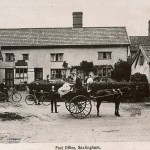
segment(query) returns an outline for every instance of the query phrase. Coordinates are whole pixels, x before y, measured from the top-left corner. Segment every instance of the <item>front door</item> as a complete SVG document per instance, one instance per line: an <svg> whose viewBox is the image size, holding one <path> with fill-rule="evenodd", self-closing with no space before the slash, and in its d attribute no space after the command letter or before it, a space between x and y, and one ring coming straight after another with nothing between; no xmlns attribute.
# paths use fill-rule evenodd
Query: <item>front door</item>
<svg viewBox="0 0 150 150"><path fill-rule="evenodd" d="M5 68L5 82L6 86L12 87L13 85L14 87L14 69L12 68Z"/></svg>
<svg viewBox="0 0 150 150"><path fill-rule="evenodd" d="M35 76L35 81L38 80L43 80L43 68L34 68Z"/></svg>

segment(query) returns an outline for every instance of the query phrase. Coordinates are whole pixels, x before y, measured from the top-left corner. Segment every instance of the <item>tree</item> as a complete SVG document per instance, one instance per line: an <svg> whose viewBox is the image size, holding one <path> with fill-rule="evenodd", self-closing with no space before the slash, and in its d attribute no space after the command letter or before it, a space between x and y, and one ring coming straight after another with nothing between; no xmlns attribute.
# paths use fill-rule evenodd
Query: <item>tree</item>
<svg viewBox="0 0 150 150"><path fill-rule="evenodd" d="M129 81L131 73L131 66L129 62L128 61L124 61L120 59L116 64L115 62L114 68L112 72L112 73L111 77L116 80L119 81L124 80Z"/></svg>
<svg viewBox="0 0 150 150"><path fill-rule="evenodd" d="M88 75L90 71L94 71L94 69L93 62L82 61L80 64L81 65L76 66L72 66L71 69L72 70L76 69L81 71L82 69L84 76L84 81L85 79L85 75Z"/></svg>
<svg viewBox="0 0 150 150"><path fill-rule="evenodd" d="M93 62L82 61L80 64L81 70L83 70L86 75L88 75L90 71L93 71Z"/></svg>

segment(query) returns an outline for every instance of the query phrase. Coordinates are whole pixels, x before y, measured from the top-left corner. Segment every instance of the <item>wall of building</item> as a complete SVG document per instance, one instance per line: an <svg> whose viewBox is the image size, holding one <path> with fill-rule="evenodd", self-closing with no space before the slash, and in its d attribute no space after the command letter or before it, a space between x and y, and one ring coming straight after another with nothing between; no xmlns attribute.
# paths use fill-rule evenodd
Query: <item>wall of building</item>
<svg viewBox="0 0 150 150"><path fill-rule="evenodd" d="M138 73L145 74L146 75L149 82L150 82L150 73L149 64L145 57L144 56L144 61L143 65L140 65L140 59L138 59L137 65L136 63L136 59L132 65L131 74L134 74L138 72Z"/></svg>
<svg viewBox="0 0 150 150"><path fill-rule="evenodd" d="M63 62L51 62L50 59L50 53L64 53L63 60L64 62L65 60L68 64L68 67L78 65L84 60L88 60L86 61L90 62L92 61L94 65L111 65L113 66L119 59L126 60L127 60L127 47L112 47L107 48L53 48L33 49L16 49L2 50L2 54L4 59L0 64L0 83L5 77L5 73L4 68L10 67L8 68L13 68L15 67L15 63L18 60L22 60L23 58L22 54L29 54L29 60L25 61L28 62L28 83L34 81L34 68L43 68L43 78L46 79L46 76L51 74L50 71L50 69L59 69L64 68L62 66ZM98 60L98 52L112 52L111 59L102 60ZM15 62L7 62L5 60L5 53L14 53L15 55ZM20 81L17 79L15 79L15 82L16 84Z"/></svg>

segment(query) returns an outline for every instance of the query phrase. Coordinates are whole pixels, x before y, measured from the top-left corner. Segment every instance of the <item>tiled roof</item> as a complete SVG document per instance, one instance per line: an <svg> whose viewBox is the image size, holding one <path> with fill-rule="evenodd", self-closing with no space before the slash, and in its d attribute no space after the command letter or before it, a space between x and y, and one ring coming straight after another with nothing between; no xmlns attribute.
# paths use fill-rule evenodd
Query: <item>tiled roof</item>
<svg viewBox="0 0 150 150"><path fill-rule="evenodd" d="M142 48L149 62L150 62L150 45L141 45Z"/></svg>
<svg viewBox="0 0 150 150"><path fill-rule="evenodd" d="M70 45L125 45L129 45L130 44L128 38L127 32L125 27L85 27L83 28L30 28L10 29L0 29L0 46L60 46L65 45L63 46Z"/></svg>
<svg viewBox="0 0 150 150"><path fill-rule="evenodd" d="M146 36L131 36L129 37L130 39L131 44L130 47L131 52L137 52L139 48L139 46L142 44L146 44L144 45L149 44L150 44L150 37Z"/></svg>

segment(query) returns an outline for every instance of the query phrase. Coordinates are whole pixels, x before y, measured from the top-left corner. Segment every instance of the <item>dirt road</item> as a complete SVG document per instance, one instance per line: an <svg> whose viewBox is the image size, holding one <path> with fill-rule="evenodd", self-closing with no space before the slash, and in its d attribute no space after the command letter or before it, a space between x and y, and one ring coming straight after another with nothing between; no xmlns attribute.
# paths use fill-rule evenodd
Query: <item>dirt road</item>
<svg viewBox="0 0 150 150"><path fill-rule="evenodd" d="M25 93L22 93L23 97L22 101L19 103L8 102L6 103L0 103L0 121L1 119L0 128L0 143L59 143L63 142L64 143L73 142L71 143L82 142L143 142L150 142L150 105L146 103L122 103L120 106L120 111L121 117L114 116L114 103L102 103L101 108L101 117L98 118L96 115L96 104L92 103L93 107L90 115L85 119L74 119L69 113L66 109L63 102L58 103L58 113L50 113L50 106L36 105L31 106L27 105L24 101Z"/></svg>

